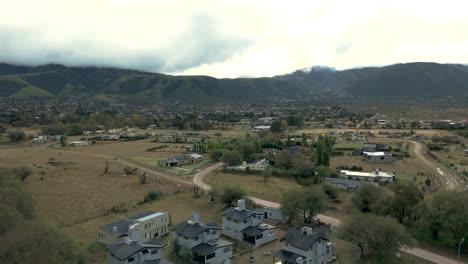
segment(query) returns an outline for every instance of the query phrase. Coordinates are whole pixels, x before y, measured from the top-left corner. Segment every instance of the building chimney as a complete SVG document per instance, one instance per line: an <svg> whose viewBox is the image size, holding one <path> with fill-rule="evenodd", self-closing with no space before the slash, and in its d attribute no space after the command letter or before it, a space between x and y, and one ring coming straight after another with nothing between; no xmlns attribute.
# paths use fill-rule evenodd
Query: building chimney
<svg viewBox="0 0 468 264"><path fill-rule="evenodd" d="M306 236L311 235L312 235L312 228L310 227L305 226L301 228L303 229L301 230L303 235L308 235Z"/></svg>
<svg viewBox="0 0 468 264"><path fill-rule="evenodd" d="M118 227L117 226L113 226L112 230L113 232L117 232L118 231Z"/></svg>
<svg viewBox="0 0 468 264"><path fill-rule="evenodd" d="M246 209L245 205L245 201L244 199L240 199L239 201L238 199L238 209L240 210L244 210Z"/></svg>
<svg viewBox="0 0 468 264"><path fill-rule="evenodd" d="M192 226L194 224L199 224L200 220L200 213L198 211L194 211L193 213L192 211L192 217L191 222Z"/></svg>

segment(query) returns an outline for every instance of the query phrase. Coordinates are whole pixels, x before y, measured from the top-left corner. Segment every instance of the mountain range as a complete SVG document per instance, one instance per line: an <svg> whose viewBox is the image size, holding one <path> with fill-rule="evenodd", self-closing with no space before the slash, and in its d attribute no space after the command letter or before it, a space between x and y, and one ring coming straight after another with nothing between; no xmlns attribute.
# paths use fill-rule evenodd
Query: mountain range
<svg viewBox="0 0 468 264"><path fill-rule="evenodd" d="M285 98L291 99L320 95L348 97L356 96L361 97L468 97L468 66L457 64L417 63L396 64L388 66L359 68L340 71L324 67L316 67L274 77L252 78L219 79L207 76L177 76L123 69L96 67L67 67L62 65L52 64L33 67L7 64L0 64L0 97L9 97L21 99L36 98L54 98L63 99L78 98L114 102L143 103L176 102L195 104L203 104L239 102L250 103Z"/></svg>

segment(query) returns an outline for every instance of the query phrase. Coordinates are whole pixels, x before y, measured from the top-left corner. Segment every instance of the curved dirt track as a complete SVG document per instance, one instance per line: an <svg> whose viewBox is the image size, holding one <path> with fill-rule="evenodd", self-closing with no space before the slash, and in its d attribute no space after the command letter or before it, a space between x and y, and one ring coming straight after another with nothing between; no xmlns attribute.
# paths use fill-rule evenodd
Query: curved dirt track
<svg viewBox="0 0 468 264"><path fill-rule="evenodd" d="M457 190L458 188L458 183L455 176L452 175L451 172L447 171L442 171L434 162L430 161L428 157L424 154L423 149L424 149L423 145L419 142L410 140L407 141L412 144L414 147L414 152L415 156L419 159L426 165L430 168L438 175L439 175L445 179L445 189L450 190Z"/></svg>

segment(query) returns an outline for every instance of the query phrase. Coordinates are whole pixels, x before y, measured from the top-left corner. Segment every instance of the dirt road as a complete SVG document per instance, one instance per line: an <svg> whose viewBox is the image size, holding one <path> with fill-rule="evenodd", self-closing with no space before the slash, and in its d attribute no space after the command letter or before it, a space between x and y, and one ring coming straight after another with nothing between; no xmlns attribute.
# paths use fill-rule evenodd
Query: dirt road
<svg viewBox="0 0 468 264"><path fill-rule="evenodd" d="M207 191L211 190L211 186L210 186L203 181L204 177L205 177L210 173L215 170L216 170L224 165L221 161L210 166L205 168L194 175L193 179L193 183L197 186L198 186L204 190Z"/></svg>
<svg viewBox="0 0 468 264"><path fill-rule="evenodd" d="M432 170L438 175L439 175L445 179L445 188L448 190L457 190L459 185L459 184L456 179L456 176L452 175L451 171L445 170L445 171L438 167L435 162L431 161L425 154L423 149L424 149L423 145L419 142L410 140L407 141L412 144L414 147L414 152L415 156L419 159Z"/></svg>

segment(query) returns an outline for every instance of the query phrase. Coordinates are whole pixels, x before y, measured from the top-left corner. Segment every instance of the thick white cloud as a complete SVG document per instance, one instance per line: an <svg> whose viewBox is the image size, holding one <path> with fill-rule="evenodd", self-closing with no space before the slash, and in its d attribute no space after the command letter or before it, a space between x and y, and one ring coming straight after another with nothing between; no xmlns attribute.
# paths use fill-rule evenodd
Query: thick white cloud
<svg viewBox="0 0 468 264"><path fill-rule="evenodd" d="M23 64L61 63L68 65L94 65L124 67L150 71L178 74L202 74L220 77L255 76L273 76L316 65L324 65L340 69L363 66L384 65L401 62L422 61L432 61L444 63L468 63L468 21L466 1L346 1L320 1L184 0L80 0L0 1L0 61Z"/></svg>

